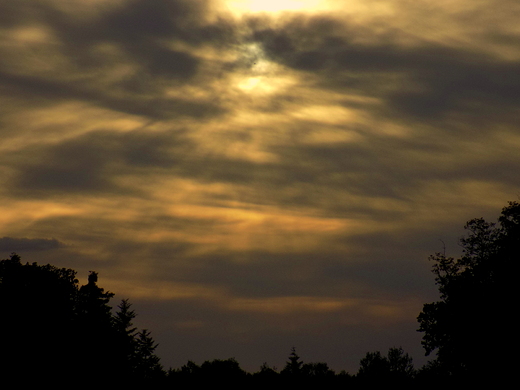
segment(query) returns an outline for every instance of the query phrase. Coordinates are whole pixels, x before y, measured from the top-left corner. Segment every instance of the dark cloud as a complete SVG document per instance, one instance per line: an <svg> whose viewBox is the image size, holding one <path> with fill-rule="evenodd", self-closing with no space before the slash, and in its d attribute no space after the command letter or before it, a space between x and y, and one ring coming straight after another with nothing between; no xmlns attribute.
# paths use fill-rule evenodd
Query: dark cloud
<svg viewBox="0 0 520 390"><path fill-rule="evenodd" d="M311 72L319 76L323 86L351 93L353 88L362 94L384 99L388 109L387 114L404 119L437 122L444 119L446 114L458 112L481 115L483 109L487 114L498 108L503 113L518 106L520 93L520 63L486 54L474 48L451 47L440 43L433 43L417 40L416 44L405 46L399 43L395 34L382 35L372 34L370 42L363 41L367 28L347 23L342 24L338 19L318 17L314 18L296 18L280 28L263 28L262 24L256 24L252 39L262 44L266 54L273 60L280 62L297 70Z"/></svg>
<svg viewBox="0 0 520 390"><path fill-rule="evenodd" d="M164 89L188 83L207 83L210 75L204 66L204 74L200 74L202 60L187 47L181 50L172 48L171 45L178 43L195 46L205 43L212 45L233 45L233 27L222 20L210 25L205 20L206 9L203 1L167 1L163 0L143 1L128 1L117 7L109 7L107 12L84 17L80 14L71 14L54 7L50 3L30 2L23 6L14 7L0 3L0 7L6 8L13 26L18 21L20 28L35 22L49 29L58 41L54 45L48 44L47 49L65 56L69 65L56 68L54 72L45 72L37 69L29 74L5 63L0 69L1 84L7 93L46 99L82 100L103 107L131 114L146 116L155 119L164 119L182 116L207 117L218 115L226 111L218 102L218 97L214 96L205 100L164 96ZM134 69L124 75L108 81L99 81L125 64ZM28 60L34 59L34 52L20 46L17 55ZM55 67L55 57L49 56L43 68ZM220 68L223 64L216 62L209 67ZM11 56L11 52L4 52L4 56Z"/></svg>
<svg viewBox="0 0 520 390"><path fill-rule="evenodd" d="M158 40L174 38L194 44L201 44L209 41L218 42L228 38L233 31L230 25L223 19L208 23L207 19L208 5L208 0L130 0L108 5L94 6L87 12L82 12L81 6L75 9L68 7L62 7L59 3L34 1L28 1L21 4L13 4L8 1L0 2L3 17L10 27L14 25L23 26L37 22L46 24L54 30L71 51L75 46L85 48L94 43L112 41L121 43L125 46L145 42L158 45Z"/></svg>
<svg viewBox="0 0 520 390"><path fill-rule="evenodd" d="M159 38L175 38L195 45L209 42L218 43L229 39L233 33L233 28L222 19L218 20L215 24L208 24L206 20L208 5L208 0L150 0L133 0L126 3L123 7L103 16L99 23L105 36L109 38L129 43L139 41L152 41Z"/></svg>
<svg viewBox="0 0 520 390"><path fill-rule="evenodd" d="M30 238L24 238L4 237L0 239L0 251L7 252L18 252L39 251L43 251L57 249L64 247L64 244L56 239Z"/></svg>
<svg viewBox="0 0 520 390"><path fill-rule="evenodd" d="M145 168L156 169L171 168L178 164L192 152L194 146L181 132L172 130L166 133L157 133L142 131L126 133L116 133L105 131L93 132L56 144L36 146L19 153L10 160L11 164L18 167L18 173L12 184L12 191L27 196L50 196L60 192L65 193L97 193L102 192L113 193L117 192L121 193L139 191L139 188L123 188L113 182L119 175Z"/></svg>
<svg viewBox="0 0 520 390"><path fill-rule="evenodd" d="M303 253L277 253L257 251L234 253L212 253L205 256L190 256L186 258L181 254L170 257L164 257L156 265L154 279L190 283L196 282L206 286L223 287L236 297L247 298L314 297L344 299L376 299L382 296L392 299L403 299L411 294L424 299L434 299L433 278L429 272L427 245L415 245L416 251L424 261L419 261L415 258L406 258L411 252L393 253L367 253L347 255L343 252L325 251L311 251ZM376 247L386 245L384 233L381 237L370 237L370 244ZM429 237L435 245L439 243L436 237ZM394 237L395 241L400 241L398 237Z"/></svg>
<svg viewBox="0 0 520 390"><path fill-rule="evenodd" d="M106 154L102 148L90 147L90 145L67 143L54 148L44 159L45 162L26 168L19 177L18 182L19 187L29 191L48 190L80 192L91 191L98 191L112 187L109 181L107 181L103 175L103 171L110 160L110 156Z"/></svg>
<svg viewBox="0 0 520 390"><path fill-rule="evenodd" d="M214 45L231 44L233 40L233 27L221 20L213 24L206 23L207 1L167 0L132 0L124 3L92 19L78 20L50 9L47 15L47 21L55 30L79 68L98 66L104 66L105 59L94 56L92 50L96 45L110 43L125 53L129 62L139 64L146 75L163 76L184 83L192 79L197 73L201 59L187 50L183 51L172 49L169 45L181 42L195 46L207 43Z"/></svg>
<svg viewBox="0 0 520 390"><path fill-rule="evenodd" d="M137 77L119 82L114 88L103 89L95 84L91 85L77 82L71 82L29 75L17 75L12 73L0 72L1 88L5 93L30 99L43 105L49 105L49 98L54 103L61 101L79 100L88 102L98 106L133 115L140 115L156 120L162 120L183 117L190 117L205 118L220 115L228 110L220 106L217 101L194 101L188 98L164 98L158 91L156 86ZM114 90L126 91L126 95L114 94ZM192 72L183 64L175 65L182 67L188 72Z"/></svg>
<svg viewBox="0 0 520 390"><path fill-rule="evenodd" d="M4 27L12 27L27 24L31 21L31 17L36 16L36 12L38 8L34 2L31 4L30 2L14 3L8 0L0 0L0 25Z"/></svg>
<svg viewBox="0 0 520 390"><path fill-rule="evenodd" d="M436 116L458 111L464 113L476 113L481 119L483 112L487 113L497 109L503 114L510 109L514 109L518 106L520 93L520 63L511 63L482 58L468 58L464 61L455 61L451 59L462 56L460 52L453 51L450 56L439 56L433 51L432 65L433 69L415 69L412 74L412 82L418 84L421 90L408 92L404 91L392 93L389 97L390 106L401 112L415 117L428 119Z"/></svg>
<svg viewBox="0 0 520 390"><path fill-rule="evenodd" d="M194 57L184 52L162 49L164 50L155 50L149 57L149 69L152 74L161 75L166 75L171 74L175 77L186 79L193 77L196 74L198 62Z"/></svg>

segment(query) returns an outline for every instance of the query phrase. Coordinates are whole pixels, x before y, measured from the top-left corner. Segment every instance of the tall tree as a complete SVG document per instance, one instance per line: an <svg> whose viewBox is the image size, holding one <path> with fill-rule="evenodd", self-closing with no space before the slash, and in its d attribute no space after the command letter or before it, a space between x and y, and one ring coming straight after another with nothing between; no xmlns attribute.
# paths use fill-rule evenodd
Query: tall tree
<svg viewBox="0 0 520 390"><path fill-rule="evenodd" d="M44 381L51 380L55 383L66 382L64 375L74 369L71 357L74 351L73 342L76 335L74 326L75 322L75 307L78 281L73 270L46 265L40 266L36 263L22 264L19 256L13 252L9 259L0 261L0 376L5 379L11 377L23 382L31 379L28 372ZM55 368L56 366L64 368L59 374Z"/></svg>
<svg viewBox="0 0 520 390"><path fill-rule="evenodd" d="M440 301L425 304L417 319L420 324L419 331L424 333L422 343L427 355L436 350L436 363L431 366L447 375L460 378L491 378L513 370L513 358L511 352L511 346L514 335L508 331L508 320L517 307L518 294L515 287L520 256L520 203L511 202L503 209L497 223L490 223L481 218L469 221L464 228L470 233L460 240L463 251L461 258L446 257L445 253L437 253L429 258L434 261L433 270L440 294Z"/></svg>
<svg viewBox="0 0 520 390"><path fill-rule="evenodd" d="M289 360L286 364L284 368L281 372L282 375L300 376L301 372L301 371L303 363L304 362L300 361L300 357L296 354L296 351L294 347L291 349L291 353L289 356Z"/></svg>
<svg viewBox="0 0 520 390"><path fill-rule="evenodd" d="M163 377L164 372L160 363L160 358L154 353L158 345L152 337L150 332L146 329L144 329L138 333L136 338L135 365L135 374L137 379L143 381L155 381L159 380Z"/></svg>
<svg viewBox="0 0 520 390"><path fill-rule="evenodd" d="M137 328L133 326L133 320L136 316L135 311L131 309L131 305L127 299L123 299L118 306L118 310L114 316L113 322L116 333L116 338L115 338L117 358L118 367L116 368L124 377L128 378L129 383L133 380L136 362L137 346Z"/></svg>
<svg viewBox="0 0 520 390"><path fill-rule="evenodd" d="M135 313L126 299L122 301L117 312L113 315L109 303L114 294L106 291L97 285L98 273L91 272L86 285L79 287L75 270L34 263L22 264L19 256L13 253L9 259L0 260L0 379L17 379L17 385L28 385L27 381L32 380L39 383L70 386L73 381L81 377L94 381L110 382L114 384L129 383L141 379L145 381L154 376L163 375L159 360L154 352L157 345L146 330L138 333L132 323Z"/></svg>
<svg viewBox="0 0 520 390"><path fill-rule="evenodd" d="M84 347L78 354L78 365L82 371L88 372L92 380L109 377L113 374L113 363L118 361L117 356L117 333L114 324L109 303L114 294L106 291L97 285L98 275L96 272L90 271L87 284L80 287L78 292L77 309L77 327L79 331L78 338Z"/></svg>
<svg viewBox="0 0 520 390"><path fill-rule="evenodd" d="M400 347L398 348L394 347L389 349L387 356L387 359L389 363L389 369L391 378L400 382L411 379L415 376L415 370L413 364L413 359Z"/></svg>

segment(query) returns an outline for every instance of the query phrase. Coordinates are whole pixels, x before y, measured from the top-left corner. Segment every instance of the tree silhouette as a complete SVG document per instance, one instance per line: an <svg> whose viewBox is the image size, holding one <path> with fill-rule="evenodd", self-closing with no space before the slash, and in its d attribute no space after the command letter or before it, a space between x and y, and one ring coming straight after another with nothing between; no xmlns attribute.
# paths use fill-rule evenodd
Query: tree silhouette
<svg viewBox="0 0 520 390"><path fill-rule="evenodd" d="M164 376L164 372L160 363L159 357L154 353L158 345L151 336L150 332L146 329L144 329L137 334L135 356L135 369L136 378L142 381L149 382L153 381L155 382L159 380Z"/></svg>
<svg viewBox="0 0 520 390"><path fill-rule="evenodd" d="M275 381L279 374L276 369L276 367L272 367L267 364L267 362L264 362L260 367L260 371L256 372L254 376L257 381L262 383L266 383Z"/></svg>
<svg viewBox="0 0 520 390"><path fill-rule="evenodd" d="M291 354L289 356L289 360L286 364L284 368L281 372L282 375L298 376L301 374L301 370L303 363L304 362L300 361L300 358L296 353L294 346L291 350Z"/></svg>
<svg viewBox="0 0 520 390"><path fill-rule="evenodd" d="M19 256L13 253L9 259L0 261L0 311L1 315L0 328L1 345L0 350L0 374L4 380L8 378L16 379L19 384L31 380L27 373L31 372L42 381L51 380L57 383L66 382L66 378L56 372L55 366L63 367L65 373L76 370L71 358L74 351L71 342L76 336L75 328L76 320L75 306L77 295L77 281L74 270L62 268L62 269L50 265L40 266L36 264L22 264Z"/></svg>
<svg viewBox="0 0 520 390"><path fill-rule="evenodd" d="M357 375L359 379L374 381L379 381L388 380L390 369L390 365L387 358L382 355L379 350L374 352L367 352L364 358L360 359L360 368Z"/></svg>
<svg viewBox="0 0 520 390"><path fill-rule="evenodd" d="M76 309L77 313L77 317L78 341L86 347L80 351L77 362L82 371L88 372L92 380L110 377L113 371L112 366L117 360L117 331L114 327L113 320L109 303L114 294L110 292L106 292L97 285L98 275L96 272L90 271L87 284L80 287L78 293L77 305Z"/></svg>
<svg viewBox="0 0 520 390"><path fill-rule="evenodd" d="M113 315L109 303L114 294L106 291L97 285L98 277L97 272L90 272L87 284L79 288L75 270L34 263L22 264L19 256L13 253L9 259L0 261L0 312L2 316L0 323L0 376L5 380L16 380L18 385L29 385L29 381L45 384L64 385L68 386L80 377L105 383L120 384L151 380L162 375L162 368L154 351L157 346L147 329L137 333L132 323L135 313L126 299L122 301L117 312Z"/></svg>
<svg viewBox="0 0 520 390"><path fill-rule="evenodd" d="M200 374L206 378L209 379L225 382L232 382L236 383L244 379L246 374L244 370L241 369L238 362L234 358L230 358L225 360L217 359L210 361L205 361L201 366Z"/></svg>
<svg viewBox="0 0 520 390"><path fill-rule="evenodd" d="M389 349L387 356L383 356L379 351L373 352L368 352L360 362L360 368L356 377L362 381L379 382L377 383L387 382L400 383L404 384L414 378L415 371L413 366L412 359L401 347L397 348L394 347Z"/></svg>
<svg viewBox="0 0 520 390"><path fill-rule="evenodd" d="M419 331L424 333L422 343L427 355L436 350L436 362L430 366L443 375L463 379L471 378L476 380L493 378L500 373L513 372L513 359L510 351L512 335L506 331L506 323L517 305L517 293L515 288L518 262L520 258L520 203L511 201L503 210L497 224L487 222L482 218L470 220L464 228L469 231L468 236L459 240L464 252L458 260L439 252L429 258L434 261L433 271L440 294L440 301L425 304L418 318L420 325Z"/></svg>
<svg viewBox="0 0 520 390"><path fill-rule="evenodd" d="M397 348L394 347L389 349L387 356L387 358L389 365L390 376L393 381L403 382L408 381L413 378L415 374L415 370L413 364L413 360L401 347Z"/></svg>
<svg viewBox="0 0 520 390"><path fill-rule="evenodd" d="M133 326L133 320L136 316L135 311L131 309L131 305L127 299L123 299L118 306L118 310L115 314L113 321L114 327L116 331L116 352L118 356L116 360L121 365L117 368L121 373L125 377L131 382L133 380L137 357L136 355L137 343L136 339L137 335L137 328Z"/></svg>
<svg viewBox="0 0 520 390"><path fill-rule="evenodd" d="M329 368L327 363L321 362L314 363L306 363L302 365L301 371L303 376L307 377L311 377L316 379L323 380L329 377L333 377L335 374L335 372Z"/></svg>
<svg viewBox="0 0 520 390"><path fill-rule="evenodd" d="M215 383L223 384L228 388L234 388L241 389L250 387L248 383L252 376L241 369L238 362L233 358L223 360L219 359L215 359L211 361L206 361L200 366L191 361L177 370L170 369L168 373L168 382L172 385L183 388L188 387L210 387L215 385Z"/></svg>

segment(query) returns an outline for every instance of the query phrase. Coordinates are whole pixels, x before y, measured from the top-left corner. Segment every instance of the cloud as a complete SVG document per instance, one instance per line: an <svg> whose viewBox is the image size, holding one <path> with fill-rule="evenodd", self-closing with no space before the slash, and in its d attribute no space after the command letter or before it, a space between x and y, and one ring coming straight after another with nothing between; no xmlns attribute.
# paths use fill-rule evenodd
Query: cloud
<svg viewBox="0 0 520 390"><path fill-rule="evenodd" d="M118 177L143 168L158 169L172 168L190 154L191 145L189 140L178 131L174 131L159 133L140 131L121 133L105 131L98 131L85 134L56 144L31 146L18 155L18 173L12 184L12 190L25 196L49 196L57 192L86 193L125 191L139 191L138 187L125 189L114 181Z"/></svg>
<svg viewBox="0 0 520 390"><path fill-rule="evenodd" d="M260 43L268 57L301 72L312 72L322 86L340 92L355 91L360 94L380 98L385 104L385 115L391 115L394 119L445 123L447 116L456 112L467 116L476 114L480 118L497 110L511 120L507 112L517 108L520 88L520 61L506 59L475 47L455 47L443 42L431 42L418 38L407 44L402 42L400 33L373 33L369 42L365 39L372 26L360 26L348 19L320 16L316 17L295 17L281 26L271 27L260 22L253 23L252 40ZM512 38L516 36L515 32L510 32ZM488 119L497 120L496 115Z"/></svg>
<svg viewBox="0 0 520 390"><path fill-rule="evenodd" d="M63 243L55 239L31 238L22 238L4 237L0 239L0 250L6 252L18 252L39 251L43 251L57 249L64 247Z"/></svg>
<svg viewBox="0 0 520 390"><path fill-rule="evenodd" d="M57 2L28 3L27 7L14 7L9 28L4 30L5 38L12 42L0 48L3 57L8 59L0 68L0 79L5 89L10 93L34 98L64 100L76 99L122 112L146 116L155 119L162 119L182 116L195 117L209 117L224 113L227 109L219 104L213 93L205 99L190 99L188 93L181 97L167 96L165 91L170 88L178 88L188 83L208 83L208 66L201 66L203 59L194 49L204 44L221 45L233 39L233 28L223 22L212 24L206 20L203 2L195 1L125 1L117 7L107 7L107 11L88 17L81 13L65 12ZM215 60L212 66L218 68L224 65Z"/></svg>

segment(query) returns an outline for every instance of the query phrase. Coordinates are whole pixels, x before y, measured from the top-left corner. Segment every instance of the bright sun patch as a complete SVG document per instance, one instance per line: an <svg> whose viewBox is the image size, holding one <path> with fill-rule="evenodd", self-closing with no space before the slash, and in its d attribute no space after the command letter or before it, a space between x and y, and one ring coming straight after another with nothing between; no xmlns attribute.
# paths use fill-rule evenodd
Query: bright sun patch
<svg viewBox="0 0 520 390"><path fill-rule="evenodd" d="M226 3L227 7L234 12L241 14L244 13L250 13L267 12L272 13L286 11L309 11L316 10L325 1L321 0L227 0Z"/></svg>

